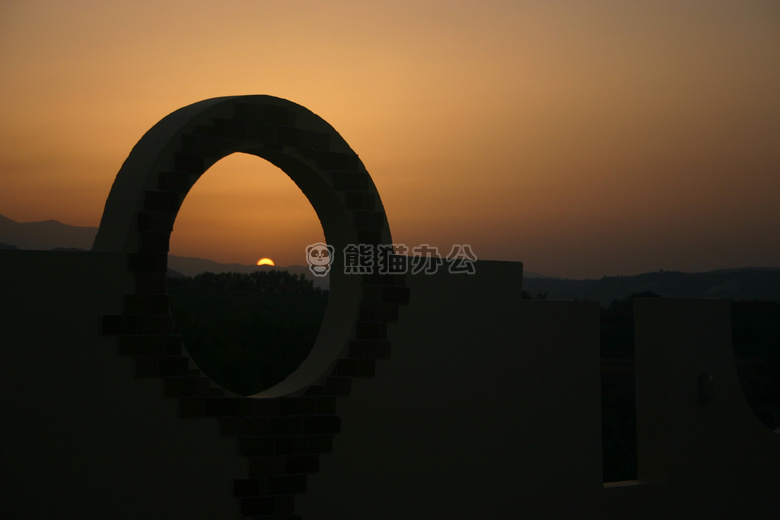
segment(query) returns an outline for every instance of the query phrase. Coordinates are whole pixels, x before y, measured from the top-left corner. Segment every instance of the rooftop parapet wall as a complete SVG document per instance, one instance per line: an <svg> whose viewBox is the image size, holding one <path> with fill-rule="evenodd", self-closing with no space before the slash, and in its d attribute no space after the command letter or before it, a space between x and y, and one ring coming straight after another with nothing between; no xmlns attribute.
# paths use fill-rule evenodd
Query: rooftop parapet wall
<svg viewBox="0 0 780 520"><path fill-rule="evenodd" d="M234 440L220 438L218 424L180 420L175 401L165 398L162 379L136 378L133 359L119 355L116 337L99 336L100 314L121 312L124 294L134 285L123 253L24 251L0 251L0 296L2 346L0 368L3 422L0 450L2 510L5 518L197 518L238 516L231 478L245 473L247 462L240 457Z"/></svg>
<svg viewBox="0 0 780 520"><path fill-rule="evenodd" d="M311 479L307 494L299 498L303 515L322 519L395 518L542 518L546 519L775 518L779 502L776 491L779 481L780 437L764 427L750 411L739 386L731 350L728 301L651 298L636 300L636 346L639 441L639 481L602 483L598 310L597 302L519 300L520 271L519 264L478 262L475 276L411 276L408 283L415 298L401 312L402 320L392 333L394 356L381 366L375 379L358 382L352 399L342 405L343 427L332 457L324 461L321 473Z"/></svg>

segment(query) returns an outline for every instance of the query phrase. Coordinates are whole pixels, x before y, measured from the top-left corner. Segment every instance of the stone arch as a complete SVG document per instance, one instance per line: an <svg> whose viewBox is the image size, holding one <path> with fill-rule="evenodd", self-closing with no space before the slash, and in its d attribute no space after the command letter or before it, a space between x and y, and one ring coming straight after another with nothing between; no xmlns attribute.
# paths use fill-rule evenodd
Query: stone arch
<svg viewBox="0 0 780 520"><path fill-rule="evenodd" d="M275 397L299 393L327 374L331 366L350 366L353 372L368 372L364 362L348 354L345 360L338 357L348 350L387 350L385 316L397 316L395 305L406 300L406 288L398 284L398 277L344 275L342 252L347 244L391 244L392 240L384 209L374 183L357 155L328 123L300 105L271 96L234 96L205 100L177 110L163 119L147 132L133 149L118 174L108 198L92 251L125 251L128 256L128 267L135 275L135 291L126 297L126 310L121 322L131 331L176 332L167 307L166 286L167 256L170 236L180 206L191 187L206 170L223 157L238 152L256 155L279 167L297 184L313 206L321 222L326 240L337 252L331 271L330 298L319 336L309 356L290 377L257 396Z"/></svg>

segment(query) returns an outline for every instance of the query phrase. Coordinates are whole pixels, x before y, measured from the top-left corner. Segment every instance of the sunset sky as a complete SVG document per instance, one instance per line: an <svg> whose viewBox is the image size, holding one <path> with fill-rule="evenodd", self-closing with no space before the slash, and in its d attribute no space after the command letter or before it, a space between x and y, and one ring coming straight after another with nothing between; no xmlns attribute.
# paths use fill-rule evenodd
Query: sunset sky
<svg viewBox="0 0 780 520"><path fill-rule="evenodd" d="M241 94L270 94L301 104L327 120L362 158L382 197L395 243L436 245L445 255L453 244L469 244L480 259L523 261L527 270L557 276L580 278L664 270L700 271L721 268L780 265L780 3L773 1L610 1L302 1L0 1L0 214L18 221L55 219L71 225L98 226L114 177L136 141L161 118L180 107L211 97ZM256 157L233 155L209 170L186 198L172 236L172 253L249 264L268 256L279 265L305 264L304 247L323 235L310 203L281 171Z"/></svg>

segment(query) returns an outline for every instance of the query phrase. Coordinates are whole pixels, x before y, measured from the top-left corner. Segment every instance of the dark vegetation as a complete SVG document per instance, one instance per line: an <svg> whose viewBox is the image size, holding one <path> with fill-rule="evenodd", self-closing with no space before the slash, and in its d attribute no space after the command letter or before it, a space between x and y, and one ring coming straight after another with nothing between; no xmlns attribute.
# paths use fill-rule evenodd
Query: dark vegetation
<svg viewBox="0 0 780 520"><path fill-rule="evenodd" d="M293 275L285 271L272 270L247 273L204 273L194 277L168 278L168 287L172 313L187 350L200 369L218 384L237 394L250 395L271 387L286 377L305 359L318 336L328 297L327 292L314 288L312 282L301 275Z"/></svg>

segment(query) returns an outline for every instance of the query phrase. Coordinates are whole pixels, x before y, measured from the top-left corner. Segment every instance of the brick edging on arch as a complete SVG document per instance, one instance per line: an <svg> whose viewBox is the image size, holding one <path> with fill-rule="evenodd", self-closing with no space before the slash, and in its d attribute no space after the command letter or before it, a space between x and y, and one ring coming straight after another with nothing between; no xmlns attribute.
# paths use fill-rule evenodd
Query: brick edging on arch
<svg viewBox="0 0 780 520"><path fill-rule="evenodd" d="M243 96L202 102L171 114L145 135L121 169L108 200L95 250L121 240L134 281L134 291L124 296L124 313L101 317L101 334L118 336L120 355L134 357L137 377L162 377L166 396L178 399L180 417L219 420L223 435L237 437L241 454L249 459L249 475L235 478L234 489L242 515L260 518L295 518L294 495L306 490L306 474L319 469L319 454L331 452L333 435L340 431L341 421L336 412L336 399L350 394L352 377L373 377L376 360L391 355L386 326L398 319L398 306L408 302L409 292L403 276L374 274L361 276L355 318L345 343L317 381L291 396L256 398L233 395L218 387L189 361L170 313L166 278L169 241L178 209L192 185L214 162L236 151L252 153L273 162L292 177L314 205L330 243L329 232L341 246L350 237L358 243L377 245L391 243L388 223L377 190L359 158L330 126L297 104L265 96ZM109 209L118 200L133 208L134 226L114 225L110 218L127 218L126 212ZM159 145L159 149L146 160L133 157ZM159 129L168 120L169 136ZM177 113L189 110L183 124ZM127 186L142 186L141 194ZM127 237L115 237L125 228ZM330 222L328 211L337 213Z"/></svg>

